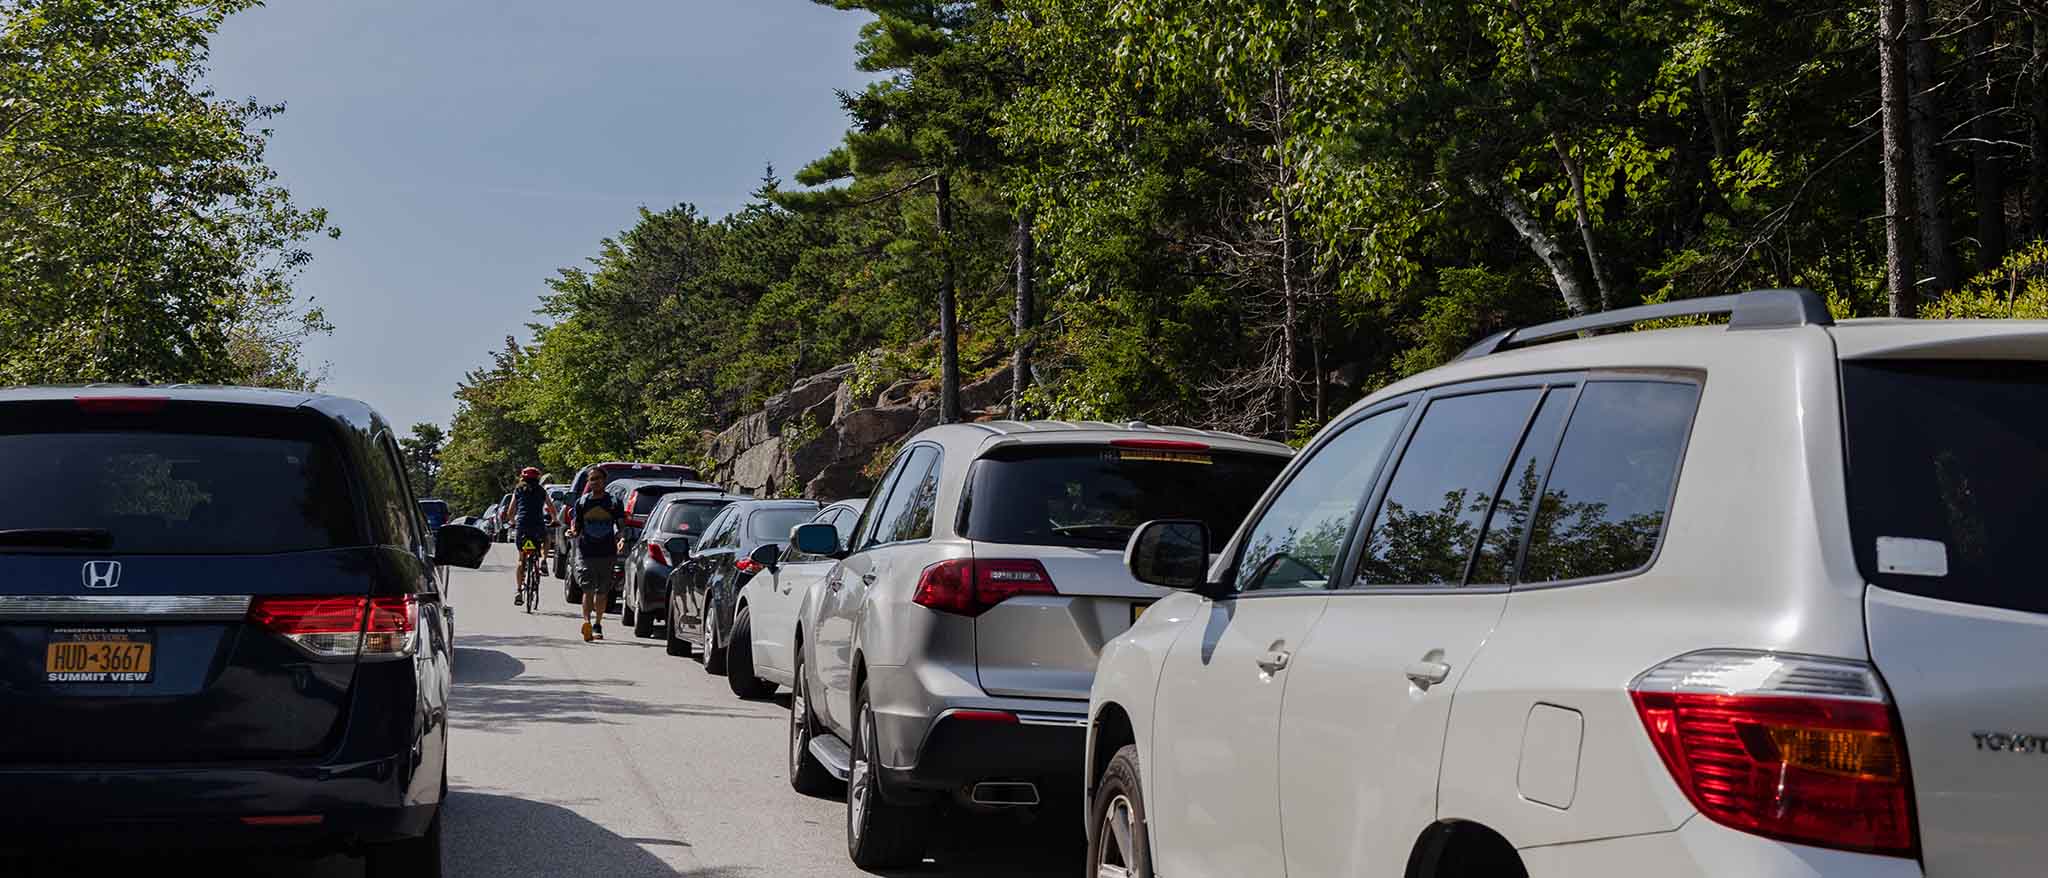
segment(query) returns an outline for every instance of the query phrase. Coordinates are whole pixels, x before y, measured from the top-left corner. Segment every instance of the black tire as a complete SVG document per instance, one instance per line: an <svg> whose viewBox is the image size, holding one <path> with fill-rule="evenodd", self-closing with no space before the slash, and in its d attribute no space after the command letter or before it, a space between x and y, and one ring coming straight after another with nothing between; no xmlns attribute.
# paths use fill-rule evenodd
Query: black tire
<svg viewBox="0 0 2048 878"><path fill-rule="evenodd" d="M572 605L580 605L582 598L581 590L574 581L573 575L565 584L564 589L564 597L566 602Z"/></svg>
<svg viewBox="0 0 2048 878"><path fill-rule="evenodd" d="M672 591L669 597L669 607L665 629L666 651L669 656L688 658L692 655L691 643L681 637L680 628L675 617L676 597Z"/></svg>
<svg viewBox="0 0 2048 878"><path fill-rule="evenodd" d="M1126 745L1117 751L1090 799L1088 855L1088 874L1102 874L1104 865L1123 867L1131 878L1153 878L1149 840L1149 831L1143 798L1137 749L1135 745Z"/></svg>
<svg viewBox="0 0 2048 878"><path fill-rule="evenodd" d="M815 797L828 797L843 790L844 784L829 771L809 750L810 742L817 732L817 725L810 704L802 663L801 645L799 642L794 666L791 703L789 762L788 772L792 787L799 794Z"/></svg>
<svg viewBox="0 0 2048 878"><path fill-rule="evenodd" d="M554 578L563 580L567 579L567 570L565 560L562 553L558 551L553 554L551 566Z"/></svg>
<svg viewBox="0 0 2048 878"><path fill-rule="evenodd" d="M637 638L646 639L654 637L655 627L655 622L652 615L643 610L635 613L631 622L633 635Z"/></svg>
<svg viewBox="0 0 2048 878"><path fill-rule="evenodd" d="M726 668L729 686L734 695L744 700L758 700L770 697L776 689L775 685L756 676L751 648L751 629L750 608L742 607L733 627L733 641L727 648L728 655Z"/></svg>
<svg viewBox="0 0 2048 878"><path fill-rule="evenodd" d="M707 674L716 675L725 674L728 659L726 646L719 644L715 609L707 606L703 630L705 645L702 656L704 669Z"/></svg>
<svg viewBox="0 0 2048 878"><path fill-rule="evenodd" d="M626 626L635 626L636 622L636 612L629 606L621 608L620 619L621 625Z"/></svg>
<svg viewBox="0 0 2048 878"><path fill-rule="evenodd" d="M378 845L365 851L364 878L439 878L442 874L442 809L437 806L426 833L418 838Z"/></svg>
<svg viewBox="0 0 2048 878"><path fill-rule="evenodd" d="M930 808L890 804L885 793L881 772L870 768L879 764L879 748L873 741L874 713L869 703L867 688L862 684L854 706L856 717L853 747L854 769L848 784L846 834L849 857L858 868L869 870L908 868L922 863L931 816Z"/></svg>

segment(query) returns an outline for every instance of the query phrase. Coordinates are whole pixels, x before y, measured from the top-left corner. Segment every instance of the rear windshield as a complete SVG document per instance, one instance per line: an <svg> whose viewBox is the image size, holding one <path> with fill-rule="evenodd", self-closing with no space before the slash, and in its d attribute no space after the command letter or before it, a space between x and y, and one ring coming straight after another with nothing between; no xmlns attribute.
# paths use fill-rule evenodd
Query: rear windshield
<svg viewBox="0 0 2048 878"><path fill-rule="evenodd" d="M2048 363L1980 362L1845 363L1843 369L1852 537L1859 566L1867 580L1888 588L1944 600L2033 612L2048 612L2048 581L2040 576L2041 541L2035 516L2048 507Z"/></svg>
<svg viewBox="0 0 2048 878"><path fill-rule="evenodd" d="M779 543L788 541L793 528L814 518L818 512L817 507L761 508L754 512L748 523L749 536L756 541Z"/></svg>
<svg viewBox="0 0 2048 878"><path fill-rule="evenodd" d="M713 518L733 501L708 499L676 501L672 503L658 529L662 531L694 535L700 534Z"/></svg>
<svg viewBox="0 0 2048 878"><path fill-rule="evenodd" d="M444 525L447 521L449 513L449 507L445 502L437 500L421 500L419 504L421 512L429 528L438 528Z"/></svg>
<svg viewBox="0 0 2048 878"><path fill-rule="evenodd" d="M645 516L661 499L662 493L650 490L637 490L632 495L633 499L632 508L628 510L629 514L635 516Z"/></svg>
<svg viewBox="0 0 2048 878"><path fill-rule="evenodd" d="M0 552L42 552L67 549L126 554L268 554L364 545L339 451L325 438L281 435L67 429L49 432L0 432L0 485L8 486L10 502L0 503Z"/></svg>
<svg viewBox="0 0 2048 878"><path fill-rule="evenodd" d="M1231 535L1287 461L1285 457L1212 451L1168 451L1097 446L1039 446L1000 451L975 462L969 478L968 497L961 514L964 534L971 539L999 543L1122 549L1136 526L1151 519L1188 518L1205 521L1217 541Z"/></svg>

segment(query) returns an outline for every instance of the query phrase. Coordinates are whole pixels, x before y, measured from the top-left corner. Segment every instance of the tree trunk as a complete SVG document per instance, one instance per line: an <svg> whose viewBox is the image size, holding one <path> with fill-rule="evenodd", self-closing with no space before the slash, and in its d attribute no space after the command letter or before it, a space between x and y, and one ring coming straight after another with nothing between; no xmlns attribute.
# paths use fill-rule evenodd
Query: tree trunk
<svg viewBox="0 0 2048 878"><path fill-rule="evenodd" d="M1598 295L1600 309L1612 308L1614 304L1612 288L1597 249L1585 189L1585 179L1583 169L1564 130L1553 123L1550 133L1554 150L1566 175L1573 204L1575 219ZM1519 0L1509 0L1509 4L1521 21L1520 35L1532 83L1541 81L1541 73L1537 63L1538 52L1529 18Z"/></svg>
<svg viewBox="0 0 2048 878"><path fill-rule="evenodd" d="M1982 273L1996 267L2004 260L2007 243L2007 229L2004 208L2005 194L1999 158L1991 146L2000 134L1991 117L1997 110L1994 91L1995 80L1990 57L1996 20L1992 12L1993 0L1978 0L1973 17L1967 28L1967 41L1973 167L1972 186L1976 200L1978 251L1976 270Z"/></svg>
<svg viewBox="0 0 2048 878"><path fill-rule="evenodd" d="M1282 329L1281 371L1276 377L1280 417L1277 436L1283 440L1290 436L1299 418L1299 384L1297 372L1300 362L1301 344L1299 326L1301 309L1294 277L1295 260L1294 243L1295 231L1290 201L1292 178L1286 123L1289 104L1284 65L1275 69L1273 80L1273 141L1278 164L1279 179L1275 190L1280 226L1280 275L1284 311Z"/></svg>
<svg viewBox="0 0 2048 878"><path fill-rule="evenodd" d="M1885 200L1886 280L1891 317L1913 317L1917 312L1911 209L1908 176L1907 84L1900 38L1905 29L1905 7L1911 0L1880 0L1880 21L1879 40L1882 156Z"/></svg>
<svg viewBox="0 0 2048 878"><path fill-rule="evenodd" d="M1015 342L1011 364L1012 387L1009 417L1017 417L1030 381L1035 325L1035 261L1034 210L1028 206L1020 209L1015 220L1014 239L1014 302L1012 319Z"/></svg>
<svg viewBox="0 0 2048 878"><path fill-rule="evenodd" d="M955 262L953 249L950 175L941 173L936 176L937 226L941 240L941 280L939 296L941 359L940 394L940 423L955 423L963 419L960 392Z"/></svg>
<svg viewBox="0 0 2048 878"><path fill-rule="evenodd" d="M1907 63L1911 128L1909 139L1915 192L1916 226L1925 273L1930 274L1937 294L1955 289L1958 285L1954 261L1950 252L1950 231L1946 216L1946 178L1938 150L1941 138L1940 116L1935 97L1934 50L1926 23L1926 0L1904 0L1905 26L1903 42Z"/></svg>
<svg viewBox="0 0 2048 878"><path fill-rule="evenodd" d="M1699 91L1699 102L1708 125L1715 156L1724 163L1732 160L1732 148L1723 115L1723 105L1717 93L1712 90L1707 70L1703 66L1696 74Z"/></svg>
<svg viewBox="0 0 2048 878"><path fill-rule="evenodd" d="M1520 194L1506 183L1491 184L1476 177L1469 177L1466 183L1475 194L1493 204L1550 272L1568 310L1572 316L1580 316L1596 310L1595 294L1587 289L1570 255L1544 227L1523 202Z"/></svg>
<svg viewBox="0 0 2048 878"><path fill-rule="evenodd" d="M2029 94L2031 124L2030 151L2032 157L2028 183L2029 211L2029 227L2033 236L2048 239L2048 26L2037 20L2028 22L2031 38L2031 80L2022 84Z"/></svg>

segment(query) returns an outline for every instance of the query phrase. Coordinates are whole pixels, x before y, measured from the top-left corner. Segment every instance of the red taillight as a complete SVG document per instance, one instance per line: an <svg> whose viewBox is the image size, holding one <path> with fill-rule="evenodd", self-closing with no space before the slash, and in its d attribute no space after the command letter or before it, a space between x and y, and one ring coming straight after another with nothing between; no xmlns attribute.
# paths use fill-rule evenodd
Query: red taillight
<svg viewBox="0 0 2048 878"><path fill-rule="evenodd" d="M625 510L624 525L634 527L641 526L644 522L644 516L636 514L633 510L636 508L638 493L637 489L628 493L625 503Z"/></svg>
<svg viewBox="0 0 2048 878"><path fill-rule="evenodd" d="M247 620L252 624L281 635L317 656L332 658L395 658L411 655L415 646L419 618L417 598L410 595L369 598L355 597L260 597L252 601Z"/></svg>
<svg viewBox="0 0 2048 878"><path fill-rule="evenodd" d="M956 709L943 713L940 719L949 719L962 721L995 723L1002 724L1015 724L1019 722L1016 715L1007 711L968 709Z"/></svg>
<svg viewBox="0 0 2048 878"><path fill-rule="evenodd" d="M927 567L923 572L913 596L913 603L939 611L970 616L978 615L1009 598L1026 595L1048 595L1057 593L1049 575L1038 561L1027 559L952 559Z"/></svg>
<svg viewBox="0 0 2048 878"><path fill-rule="evenodd" d="M1713 820L1748 832L1817 846L1909 856L1916 844L1910 809L1911 791L1903 740L1881 685L1867 664L1743 651L1712 651L1688 655L1659 666L1637 680L1631 695L1664 764L1695 807Z"/></svg>
<svg viewBox="0 0 2048 878"><path fill-rule="evenodd" d="M91 414L148 414L160 411L168 404L168 398L148 396L97 396L93 397L75 397L76 405L80 411Z"/></svg>
<svg viewBox="0 0 2048 878"><path fill-rule="evenodd" d="M764 570L765 566L755 561L751 558L741 558L736 561L736 567L739 572L743 574L752 575Z"/></svg>
<svg viewBox="0 0 2048 878"><path fill-rule="evenodd" d="M648 541L648 554L655 562L664 566L668 566L669 564L665 551L659 543L652 541Z"/></svg>
<svg viewBox="0 0 2048 878"><path fill-rule="evenodd" d="M1181 440L1155 439L1117 439L1110 442L1111 447L1172 451L1208 451L1211 447L1205 443Z"/></svg>

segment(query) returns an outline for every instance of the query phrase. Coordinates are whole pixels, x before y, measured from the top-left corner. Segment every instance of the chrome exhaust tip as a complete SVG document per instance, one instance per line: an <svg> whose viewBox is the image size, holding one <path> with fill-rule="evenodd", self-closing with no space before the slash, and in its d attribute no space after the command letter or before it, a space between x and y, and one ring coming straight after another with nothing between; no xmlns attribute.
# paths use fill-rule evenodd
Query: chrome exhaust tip
<svg viewBox="0 0 2048 878"><path fill-rule="evenodd" d="M974 784L970 792L970 801L976 805L999 806L1034 806L1041 802L1035 784L1027 782L984 782Z"/></svg>

